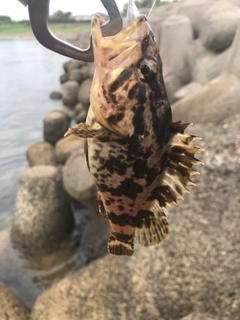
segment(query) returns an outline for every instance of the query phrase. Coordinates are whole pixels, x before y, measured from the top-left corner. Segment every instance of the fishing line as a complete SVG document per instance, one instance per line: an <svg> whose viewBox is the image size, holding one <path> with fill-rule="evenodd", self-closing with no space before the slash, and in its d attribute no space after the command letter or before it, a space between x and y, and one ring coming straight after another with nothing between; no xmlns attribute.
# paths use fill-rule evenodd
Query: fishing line
<svg viewBox="0 0 240 320"><path fill-rule="evenodd" d="M147 20L152 12L153 8L155 5L157 0L153 0L153 3L151 8L147 16Z"/></svg>

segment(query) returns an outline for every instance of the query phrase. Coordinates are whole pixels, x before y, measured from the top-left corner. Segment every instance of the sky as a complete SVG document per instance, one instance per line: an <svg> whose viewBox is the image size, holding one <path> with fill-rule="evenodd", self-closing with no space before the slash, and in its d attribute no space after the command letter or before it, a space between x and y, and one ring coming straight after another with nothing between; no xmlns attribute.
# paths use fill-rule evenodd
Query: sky
<svg viewBox="0 0 240 320"><path fill-rule="evenodd" d="M62 10L64 12L72 12L73 15L80 15L84 14L89 15L99 12L106 12L100 0L50 0L50 15L58 10ZM1 0L0 11L0 15L5 15L11 17L11 19L16 21L21 20L28 19L28 9L22 4L17 0ZM117 4L120 11L122 10L124 3L129 2L126 0L115 0Z"/></svg>

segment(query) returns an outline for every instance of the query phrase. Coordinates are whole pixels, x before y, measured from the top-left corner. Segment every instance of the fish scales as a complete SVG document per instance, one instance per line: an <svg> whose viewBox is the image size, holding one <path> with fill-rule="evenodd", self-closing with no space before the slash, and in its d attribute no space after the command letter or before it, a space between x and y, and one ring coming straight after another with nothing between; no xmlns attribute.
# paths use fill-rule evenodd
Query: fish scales
<svg viewBox="0 0 240 320"><path fill-rule="evenodd" d="M201 162L195 159L195 154L202 150L189 144L198 138L185 134L184 131L187 125L180 122L173 123L171 109L165 88L162 73L162 64L158 49L154 40L154 36L145 16L137 18L118 34L110 37L102 37L100 27L104 20L98 16L92 22L92 34L95 62L95 72L92 85L90 99L90 106L86 123L79 124L69 130L66 134L74 134L85 138L85 149L87 164L97 186L98 194L99 211L104 218L109 221L111 231L109 236L108 249L109 253L119 255L132 255L134 251L134 237L143 246L155 245L165 239L170 231L164 211L166 205L177 201L187 189L187 185L192 184L190 176L197 173L192 167Z"/></svg>

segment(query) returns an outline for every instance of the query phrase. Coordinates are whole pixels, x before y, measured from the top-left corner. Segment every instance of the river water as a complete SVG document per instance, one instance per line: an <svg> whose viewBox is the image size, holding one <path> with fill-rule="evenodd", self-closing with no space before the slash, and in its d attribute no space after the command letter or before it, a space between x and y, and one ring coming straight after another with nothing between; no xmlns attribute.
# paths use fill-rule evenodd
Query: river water
<svg viewBox="0 0 240 320"><path fill-rule="evenodd" d="M13 214L16 189L19 176L27 167L26 157L25 156L27 148L33 143L43 139L42 134L43 118L49 111L61 103L49 100L49 93L53 90L60 89L59 76L63 73L62 64L69 59L50 51L43 47L34 39L12 39L10 40L0 40L0 137L0 231L10 226L11 219Z"/></svg>

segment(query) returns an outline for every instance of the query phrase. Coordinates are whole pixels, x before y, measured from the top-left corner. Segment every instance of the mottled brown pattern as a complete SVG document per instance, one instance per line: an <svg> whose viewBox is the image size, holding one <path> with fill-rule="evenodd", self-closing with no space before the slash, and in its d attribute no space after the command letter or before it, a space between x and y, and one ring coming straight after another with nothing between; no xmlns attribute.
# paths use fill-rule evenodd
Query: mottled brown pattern
<svg viewBox="0 0 240 320"><path fill-rule="evenodd" d="M111 229L108 247L110 253L120 255L132 255L134 250L134 236L141 245L147 246L157 244L168 236L169 228L163 209L169 203L176 202L186 190L186 186L191 183L189 179L190 175L195 173L191 166L200 162L193 157L199 149L188 144L195 138L184 133L185 126L179 122L173 124L171 110L165 89L162 74L162 63L152 32L144 16L140 16L117 35L105 38L101 37L100 22L97 17L93 22L92 33L95 62L96 67L91 92L91 103L86 124L79 125L80 129L73 128L71 133L86 137L88 142L87 153L87 162L98 189L99 210L103 217L109 221Z"/></svg>

